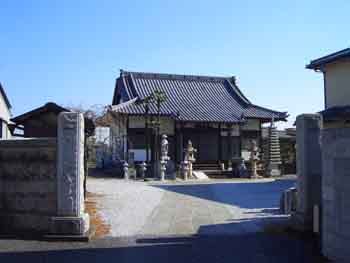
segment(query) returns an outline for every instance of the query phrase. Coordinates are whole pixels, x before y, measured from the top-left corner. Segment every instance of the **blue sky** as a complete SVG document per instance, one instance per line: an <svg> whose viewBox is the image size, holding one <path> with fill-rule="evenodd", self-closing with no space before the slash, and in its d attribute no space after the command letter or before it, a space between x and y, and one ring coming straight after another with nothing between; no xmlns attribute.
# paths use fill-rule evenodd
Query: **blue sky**
<svg viewBox="0 0 350 263"><path fill-rule="evenodd" d="M120 69L139 71L231 76L235 75L242 91L253 103L290 113L289 122L282 126L290 126L297 114L317 111L323 109L323 84L322 75L305 69L305 65L312 59L349 46L349 19L350 1L214 1L151 1L122 1L112 0L58 1L34 0L30 1L2 0L0 6L0 79L13 105L13 115L17 115L50 101L65 105L77 105L110 104L116 79Z"/></svg>

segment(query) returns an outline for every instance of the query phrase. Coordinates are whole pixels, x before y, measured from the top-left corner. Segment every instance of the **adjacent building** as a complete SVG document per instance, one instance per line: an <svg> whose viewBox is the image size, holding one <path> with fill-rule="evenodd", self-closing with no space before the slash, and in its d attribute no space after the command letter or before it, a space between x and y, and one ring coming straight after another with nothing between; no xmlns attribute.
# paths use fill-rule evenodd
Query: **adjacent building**
<svg viewBox="0 0 350 263"><path fill-rule="evenodd" d="M131 154L136 161L146 160L148 156L151 160L154 146L153 137L147 138L147 134L153 134L152 121L157 117L157 106L150 103L147 115L148 122L146 122L146 114L144 105L137 103L156 91L164 92L166 98L160 108L160 133L168 135L169 145L169 155L176 163L180 163L183 159L184 148L190 139L197 150L196 157L196 163L224 163L229 161L234 157L240 157L249 158L249 151L251 144L251 140L256 140L260 147L262 142L262 124L273 121L286 121L287 113L269 109L253 104L242 92L239 88L234 77L200 76L122 71L117 79L112 103L109 112L113 119L111 126L111 135L113 139L115 150L120 158L127 158ZM151 149L147 155L146 149L147 140L151 140Z"/></svg>
<svg viewBox="0 0 350 263"><path fill-rule="evenodd" d="M297 128L298 155L298 162L303 171L298 183L298 210L299 214L304 215L305 222L315 214L315 205L321 206L321 218L313 217L310 223L314 222L314 228L321 231L321 246L323 255L335 262L350 262L349 242L350 238L350 178L349 174L350 166L350 48L348 48L311 61L306 67L323 73L324 79L324 89L325 109L315 116L299 116L302 123Z"/></svg>
<svg viewBox="0 0 350 263"><path fill-rule="evenodd" d="M333 107L350 106L350 90L349 86L350 80L350 48L345 49L320 58L311 61L306 67L315 71L323 73L324 79L324 96L325 110Z"/></svg>
<svg viewBox="0 0 350 263"><path fill-rule="evenodd" d="M11 105L3 87L2 86L0 82L0 139L9 139L11 136L9 126L11 115Z"/></svg>
<svg viewBox="0 0 350 263"><path fill-rule="evenodd" d="M27 112L26 112L11 119L13 125L16 130L20 130L23 132L20 134L14 134L19 137L34 138L57 137L57 127L58 115L62 112L69 112L73 110L64 108L57 104L53 102L49 102L44 105ZM94 132L95 127L92 120L88 118L85 118L85 133L90 137Z"/></svg>
<svg viewBox="0 0 350 263"><path fill-rule="evenodd" d="M42 106L22 114L11 119L11 120L15 125L16 129L23 131L23 134L19 134L16 136L22 136L27 138L36 137L57 137L57 121L59 113L70 111L52 102L49 102Z"/></svg>

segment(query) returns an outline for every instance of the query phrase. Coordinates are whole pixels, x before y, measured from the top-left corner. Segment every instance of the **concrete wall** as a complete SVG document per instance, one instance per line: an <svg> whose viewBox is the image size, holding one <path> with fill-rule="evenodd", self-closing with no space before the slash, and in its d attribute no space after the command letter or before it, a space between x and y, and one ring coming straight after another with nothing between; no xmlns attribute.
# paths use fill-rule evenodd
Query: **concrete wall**
<svg viewBox="0 0 350 263"><path fill-rule="evenodd" d="M321 130L322 146L323 172L322 181L322 252L328 258L337 262L350 262L350 252L349 248L350 242L350 128L339 127L337 128L325 128Z"/></svg>
<svg viewBox="0 0 350 263"><path fill-rule="evenodd" d="M0 193L1 227L6 230L11 228L41 231L48 231L49 227L49 218L55 214L56 210L57 193L56 172L56 140L52 139L33 139L31 140L4 140L0 141Z"/></svg>
<svg viewBox="0 0 350 263"><path fill-rule="evenodd" d="M342 60L329 64L324 68L325 76L325 84L326 108L336 106L340 106L349 105L350 97L350 89L349 85L350 81L350 60Z"/></svg>

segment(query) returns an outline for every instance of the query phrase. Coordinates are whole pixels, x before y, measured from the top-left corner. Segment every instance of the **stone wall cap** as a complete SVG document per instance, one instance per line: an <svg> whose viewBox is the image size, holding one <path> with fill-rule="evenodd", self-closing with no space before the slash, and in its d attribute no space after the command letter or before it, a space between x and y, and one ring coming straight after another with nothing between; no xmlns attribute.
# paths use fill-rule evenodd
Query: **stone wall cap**
<svg viewBox="0 0 350 263"><path fill-rule="evenodd" d="M16 139L0 140L0 145L5 147L6 146L11 146L26 147L34 145L37 146L53 146L57 144L57 142L56 138L23 138L19 139Z"/></svg>
<svg viewBox="0 0 350 263"><path fill-rule="evenodd" d="M329 108L320 112L321 116L322 114L323 121L336 120L340 120L349 119L350 121L350 105L345 105L347 106L337 106Z"/></svg>
<svg viewBox="0 0 350 263"><path fill-rule="evenodd" d="M320 118L320 114L316 113L303 113L305 114L301 114L297 116L297 119L302 118Z"/></svg>

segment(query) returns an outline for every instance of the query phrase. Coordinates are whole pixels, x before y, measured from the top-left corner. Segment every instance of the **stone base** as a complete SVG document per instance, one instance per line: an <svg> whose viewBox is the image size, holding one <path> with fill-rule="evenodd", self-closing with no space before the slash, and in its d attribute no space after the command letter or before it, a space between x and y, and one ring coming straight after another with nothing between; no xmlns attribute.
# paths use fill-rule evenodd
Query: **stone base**
<svg viewBox="0 0 350 263"><path fill-rule="evenodd" d="M307 219L305 218L305 214L298 212L292 212L291 215L292 228L298 231L307 232L311 232L313 228L312 223L312 219Z"/></svg>
<svg viewBox="0 0 350 263"><path fill-rule="evenodd" d="M90 227L89 231L81 235L74 235L54 234L46 234L40 237L40 240L45 241L53 241L76 242L88 242L92 240L95 235L95 229L92 227Z"/></svg>
<svg viewBox="0 0 350 263"><path fill-rule="evenodd" d="M258 175L252 175L248 178L253 179L259 179L264 178Z"/></svg>
<svg viewBox="0 0 350 263"><path fill-rule="evenodd" d="M48 220L49 222L49 217L45 216L38 215L22 214L11 213L7 214L3 213L5 214L0 214L0 233L16 233L20 232L27 233L40 233L47 232L49 227Z"/></svg>
<svg viewBox="0 0 350 263"><path fill-rule="evenodd" d="M291 214L296 211L297 203L297 191L295 187L293 187L284 191L281 196L280 203L280 209L282 213L287 214Z"/></svg>
<svg viewBox="0 0 350 263"><path fill-rule="evenodd" d="M271 165L267 170L267 175L270 177L280 177L281 175L281 171L278 166L279 165Z"/></svg>
<svg viewBox="0 0 350 263"><path fill-rule="evenodd" d="M89 229L89 215L86 213L79 217L52 217L50 220L49 233L53 235L82 235L86 233Z"/></svg>

